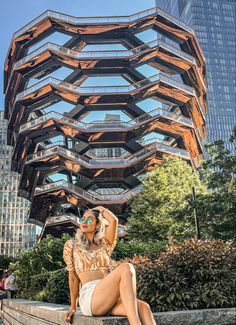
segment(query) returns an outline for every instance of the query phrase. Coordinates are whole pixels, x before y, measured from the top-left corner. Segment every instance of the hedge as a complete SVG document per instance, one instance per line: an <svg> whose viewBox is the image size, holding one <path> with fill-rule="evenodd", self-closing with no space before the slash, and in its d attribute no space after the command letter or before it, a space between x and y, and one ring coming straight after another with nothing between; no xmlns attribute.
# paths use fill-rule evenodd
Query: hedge
<svg viewBox="0 0 236 325"><path fill-rule="evenodd" d="M127 258L131 258L134 256L144 255L147 256L154 256L161 252L165 250L167 243L167 241L149 241L145 242L136 240L132 240L128 241L121 239L119 239L115 248L112 255L112 258L116 260L121 260Z"/></svg>
<svg viewBox="0 0 236 325"><path fill-rule="evenodd" d="M133 264L136 270L137 276L137 284L138 298L147 301L151 306L153 312L163 311L195 309L232 307L236 305L235 291L236 283L236 248L233 244L218 240L213 241L187 240L180 244L173 241L167 246L165 251L157 251L157 255L145 256L138 256L121 260L117 262L113 261L113 268L123 262L128 262ZM64 268L58 270L44 273L31 278L31 285L28 291L28 298L56 303L69 304L68 273Z"/></svg>
<svg viewBox="0 0 236 325"><path fill-rule="evenodd" d="M165 252L161 253L158 258L136 257L126 261L130 262L135 266L137 273L137 288L139 298L149 302L154 312L163 311L176 310L232 307L236 305L235 291L236 285L236 247L231 244L218 240L206 242L198 240L187 240L182 244L172 243Z"/></svg>
<svg viewBox="0 0 236 325"><path fill-rule="evenodd" d="M28 294L26 297L24 293L24 298L54 303L63 304L69 304L69 297L68 278L67 271L66 273L65 268L54 271L47 272L31 277L31 284L27 292Z"/></svg>

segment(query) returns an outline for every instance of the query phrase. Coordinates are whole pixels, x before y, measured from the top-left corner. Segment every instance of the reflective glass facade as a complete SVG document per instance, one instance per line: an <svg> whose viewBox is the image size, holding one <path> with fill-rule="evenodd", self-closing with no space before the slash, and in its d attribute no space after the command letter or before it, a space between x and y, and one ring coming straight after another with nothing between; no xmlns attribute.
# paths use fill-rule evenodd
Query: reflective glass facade
<svg viewBox="0 0 236 325"><path fill-rule="evenodd" d="M207 117L208 142L219 139L223 139L227 143L227 147L234 151L233 145L227 141L232 132L233 127L236 123L236 97L235 93L236 85L236 41L235 32L236 28L235 24L236 8L236 0L156 0L156 5L178 17L194 28L199 41L201 45L206 58L206 62L208 81L208 101L209 111Z"/></svg>
<svg viewBox="0 0 236 325"><path fill-rule="evenodd" d="M12 147L7 145L7 129L8 121L4 119L4 112L0 110L0 255L15 256L18 251L32 247L35 242L36 230L36 226L31 224L27 224L27 215L29 206L29 202L26 200L17 196L19 181L19 175L11 170L10 166L12 153Z"/></svg>

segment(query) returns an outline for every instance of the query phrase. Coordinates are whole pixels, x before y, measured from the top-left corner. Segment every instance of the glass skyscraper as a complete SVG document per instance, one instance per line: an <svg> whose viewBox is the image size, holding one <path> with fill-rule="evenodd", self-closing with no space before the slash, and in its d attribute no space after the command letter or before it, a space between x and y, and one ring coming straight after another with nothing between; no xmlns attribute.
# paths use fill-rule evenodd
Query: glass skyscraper
<svg viewBox="0 0 236 325"><path fill-rule="evenodd" d="M209 111L206 119L207 123L208 137L209 142L220 139L223 139L226 143L227 147L234 151L233 144L227 141L232 132L233 127L236 123L236 39L235 35L236 25L236 0L156 0L156 6L158 6L179 18L194 28L197 37L200 43L206 58L206 64L208 80L208 103Z"/></svg>
<svg viewBox="0 0 236 325"><path fill-rule="evenodd" d="M29 202L26 200L17 196L19 181L19 175L11 170L10 166L12 153L12 147L7 145L7 129L8 121L4 117L4 112L0 110L0 255L14 256L21 250L29 248L33 246L35 242L36 230L36 226L31 224L27 224L27 215L29 206Z"/></svg>

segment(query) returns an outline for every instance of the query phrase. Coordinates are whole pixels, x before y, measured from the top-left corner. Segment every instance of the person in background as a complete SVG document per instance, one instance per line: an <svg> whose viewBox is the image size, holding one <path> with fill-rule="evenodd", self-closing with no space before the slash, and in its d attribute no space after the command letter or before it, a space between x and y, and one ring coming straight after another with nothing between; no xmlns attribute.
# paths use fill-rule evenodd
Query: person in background
<svg viewBox="0 0 236 325"><path fill-rule="evenodd" d="M9 275L9 274L8 270L4 270L2 278L0 281L0 290L6 291L5 290L5 282L7 278Z"/></svg>
<svg viewBox="0 0 236 325"><path fill-rule="evenodd" d="M7 294L7 298L10 299L14 298L16 294L17 288L15 276L12 274L7 270L6 273L7 277L5 281L4 288L5 289Z"/></svg>
<svg viewBox="0 0 236 325"><path fill-rule="evenodd" d="M0 300L8 298L7 297L5 289L5 281L7 277L8 276L6 272L4 271L2 275L2 277L0 281Z"/></svg>
<svg viewBox="0 0 236 325"><path fill-rule="evenodd" d="M5 291L4 286L5 281L7 276L5 270L2 275L2 278L0 280L0 290Z"/></svg>

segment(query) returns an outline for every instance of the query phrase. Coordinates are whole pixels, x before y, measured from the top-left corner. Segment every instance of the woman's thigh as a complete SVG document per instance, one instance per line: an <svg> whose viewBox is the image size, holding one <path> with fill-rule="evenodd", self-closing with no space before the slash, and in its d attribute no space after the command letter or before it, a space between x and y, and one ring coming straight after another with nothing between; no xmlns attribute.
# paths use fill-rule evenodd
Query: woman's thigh
<svg viewBox="0 0 236 325"><path fill-rule="evenodd" d="M127 316L127 313L123 303L120 297L117 302L113 307L110 312L111 315L116 316Z"/></svg>
<svg viewBox="0 0 236 325"><path fill-rule="evenodd" d="M98 316L107 314L117 303L120 296L119 288L121 276L122 272L126 269L127 271L130 267L130 264L126 263L124 263L120 265L110 273L97 284L94 290L92 298L91 305L92 314Z"/></svg>

